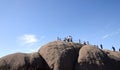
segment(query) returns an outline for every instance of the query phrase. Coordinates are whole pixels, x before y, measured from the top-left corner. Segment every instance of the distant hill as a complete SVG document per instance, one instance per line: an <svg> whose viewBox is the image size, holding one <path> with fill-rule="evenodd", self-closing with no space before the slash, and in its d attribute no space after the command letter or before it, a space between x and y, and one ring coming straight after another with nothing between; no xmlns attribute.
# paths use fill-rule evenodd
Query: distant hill
<svg viewBox="0 0 120 70"><path fill-rule="evenodd" d="M59 41L53 41L41 47L37 52L33 53L18 53L10 54L1 58L0 59L0 70L119 70L120 68L120 53L108 50L102 50L95 46L82 44L78 43L69 42Z"/></svg>

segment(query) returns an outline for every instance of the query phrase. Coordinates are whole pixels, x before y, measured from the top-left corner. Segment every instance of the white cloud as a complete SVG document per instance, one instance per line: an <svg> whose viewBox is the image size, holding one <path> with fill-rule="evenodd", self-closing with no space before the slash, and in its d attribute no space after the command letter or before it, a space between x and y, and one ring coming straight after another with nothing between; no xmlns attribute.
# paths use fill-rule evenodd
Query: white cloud
<svg viewBox="0 0 120 70"><path fill-rule="evenodd" d="M40 47L43 42L43 38L44 40L45 36L36 37L36 35L34 34L24 34L22 35L16 38L18 39L16 40L18 44L18 46L20 46L26 50L21 51L23 52L28 53L34 52L38 52L37 51Z"/></svg>
<svg viewBox="0 0 120 70"><path fill-rule="evenodd" d="M31 34L27 34L23 35L20 37L19 38L20 41L24 44L33 44L37 42L38 42L38 40L35 35Z"/></svg>
<svg viewBox="0 0 120 70"><path fill-rule="evenodd" d="M29 52L36 52L38 50L34 49L30 49Z"/></svg>
<svg viewBox="0 0 120 70"><path fill-rule="evenodd" d="M36 37L36 35L32 34L25 34L20 36L17 38L18 45L19 44L21 46L27 46L32 47L35 46L33 47L40 45L45 37L45 36Z"/></svg>
<svg viewBox="0 0 120 70"><path fill-rule="evenodd" d="M20 38L26 43L34 43L38 41L35 35L26 35L28 34L24 35Z"/></svg>
<svg viewBox="0 0 120 70"><path fill-rule="evenodd" d="M119 28L118 30L110 33L103 36L102 39L105 39L109 37L112 37L119 34L120 32Z"/></svg>
<svg viewBox="0 0 120 70"><path fill-rule="evenodd" d="M104 39L110 36L111 35L107 34L103 36L102 39Z"/></svg>

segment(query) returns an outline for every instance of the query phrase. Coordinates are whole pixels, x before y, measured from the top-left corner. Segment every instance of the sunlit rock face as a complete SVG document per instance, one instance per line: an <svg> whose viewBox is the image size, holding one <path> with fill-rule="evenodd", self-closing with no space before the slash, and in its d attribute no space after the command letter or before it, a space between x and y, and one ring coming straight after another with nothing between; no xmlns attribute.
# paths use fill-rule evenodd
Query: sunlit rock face
<svg viewBox="0 0 120 70"><path fill-rule="evenodd" d="M31 53L15 53L7 55L1 58L0 59L0 70L119 70L120 68L120 52L116 52L108 50L102 50L95 46L83 44L70 42L60 41L54 41L49 43L48 43L43 46L40 47L37 52Z"/></svg>

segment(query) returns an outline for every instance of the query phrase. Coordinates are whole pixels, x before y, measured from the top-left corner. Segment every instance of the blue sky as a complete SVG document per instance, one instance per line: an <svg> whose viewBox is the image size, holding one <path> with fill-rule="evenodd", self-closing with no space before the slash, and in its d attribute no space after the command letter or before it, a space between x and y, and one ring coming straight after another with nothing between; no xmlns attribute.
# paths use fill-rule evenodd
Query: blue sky
<svg viewBox="0 0 120 70"><path fill-rule="evenodd" d="M41 46L49 42L56 40L56 37L61 37L62 39L68 35L72 35L74 42L78 42L78 39L81 39L81 41L88 41L92 44L103 44L104 49L108 49L111 50L112 45L115 46L115 47L117 51L120 47L120 1L118 0L0 0L0 57L1 57L8 54L18 52L25 52L27 53L37 51L40 47Z"/></svg>

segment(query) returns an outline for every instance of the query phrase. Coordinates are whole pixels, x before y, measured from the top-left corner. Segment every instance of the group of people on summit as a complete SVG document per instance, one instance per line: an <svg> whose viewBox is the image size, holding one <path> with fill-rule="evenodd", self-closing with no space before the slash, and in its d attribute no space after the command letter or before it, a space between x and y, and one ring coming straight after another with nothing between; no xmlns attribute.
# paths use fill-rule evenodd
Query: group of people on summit
<svg viewBox="0 0 120 70"><path fill-rule="evenodd" d="M63 41L66 42L73 42L72 37L73 36L68 35L70 36L65 37ZM83 44L85 45L89 44L89 41L85 42L85 40ZM61 41L61 38L57 37L57 41ZM103 49L103 45L101 44L100 43L100 48ZM113 51L117 51L114 49L116 48L112 46ZM94 45L97 47L98 47L98 45ZM80 39L79 42L80 43L81 43ZM120 48L119 51L120 53Z"/></svg>
<svg viewBox="0 0 120 70"><path fill-rule="evenodd" d="M74 42L72 40L72 36L68 35L70 36L65 37L63 41L68 42Z"/></svg>
<svg viewBox="0 0 120 70"><path fill-rule="evenodd" d="M63 41L68 42L73 42L72 37L73 36L68 35L70 36L65 37ZM61 38L57 37L57 40L61 41Z"/></svg>

